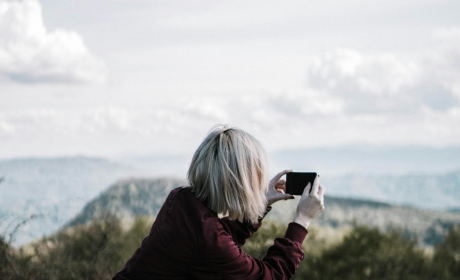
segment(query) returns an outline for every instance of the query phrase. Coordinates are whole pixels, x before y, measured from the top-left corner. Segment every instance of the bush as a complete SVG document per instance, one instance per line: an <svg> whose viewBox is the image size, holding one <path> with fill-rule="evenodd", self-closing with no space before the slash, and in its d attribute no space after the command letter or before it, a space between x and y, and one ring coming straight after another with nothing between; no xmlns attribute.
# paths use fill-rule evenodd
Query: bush
<svg viewBox="0 0 460 280"><path fill-rule="evenodd" d="M432 279L443 279L447 280L454 279L459 279L460 273L460 227L456 226L451 228L445 238L444 242L438 244L435 248L435 252L432 265L433 265L432 274L433 272Z"/></svg>
<svg viewBox="0 0 460 280"><path fill-rule="evenodd" d="M148 223L146 218L137 217L133 225L128 232L123 231L119 220L110 215L102 219L96 220L86 226L79 226L61 232L54 236L43 239L32 246L33 254L26 254L21 250L14 252L8 249L8 244L2 243L5 248L1 252L7 257L0 260L0 262L5 263L5 269L0 270L2 279L111 279L115 273L122 269L125 263L129 259L140 244L143 238L148 235L151 223Z"/></svg>
<svg viewBox="0 0 460 280"><path fill-rule="evenodd" d="M457 279L460 274L460 228L452 228L446 236L444 241L437 245L432 259L428 258L416 245L415 241L406 238L398 231L383 233L376 229L355 225L351 232L345 236L343 240L327 247L319 241L316 230L310 230L308 240L303 244L306 254L294 279L328 280L337 279L387 279L391 280L402 279L406 280L427 279ZM29 249L14 249L0 235L0 280L17 279L111 279L114 274L122 269L125 263L129 259L140 244L143 238L148 235L152 220L138 216L128 231L122 230L121 222L113 216L108 215L102 219L97 220L85 226L77 226L41 240L32 245ZM287 226L271 222L265 222L263 227L244 245L243 250L252 257L263 258L274 239L284 235Z"/></svg>
<svg viewBox="0 0 460 280"><path fill-rule="evenodd" d="M246 243L243 247L243 251L247 254L255 258L259 258L260 259L264 257L267 252L268 248L273 244L276 237L284 236L287 227L278 224L273 222L264 222L263 226L249 239L248 239Z"/></svg>
<svg viewBox="0 0 460 280"><path fill-rule="evenodd" d="M308 252L301 269L298 275L300 279L308 275L310 279L393 279L425 279L427 268L427 261L422 251L418 249L414 240L410 240L403 238L400 232L394 231L387 234L382 234L379 230L355 225L354 229L344 238L343 242L325 250L319 257L314 258L308 257Z"/></svg>
<svg viewBox="0 0 460 280"><path fill-rule="evenodd" d="M402 279L406 280L417 279L426 279L430 268L428 259L424 255L422 250L417 248L415 241L403 237L401 232L395 231L385 234L376 229L355 225L352 231L339 243L326 248L322 244L318 244L315 230L310 230L309 237L304 244L305 258L301 263L294 279L310 279L314 280L341 279L348 279L352 280L361 279ZM267 250L273 243L273 238L277 236L283 236L286 228L272 223L267 226L262 227L248 242L243 248L245 252L254 257L262 258Z"/></svg>

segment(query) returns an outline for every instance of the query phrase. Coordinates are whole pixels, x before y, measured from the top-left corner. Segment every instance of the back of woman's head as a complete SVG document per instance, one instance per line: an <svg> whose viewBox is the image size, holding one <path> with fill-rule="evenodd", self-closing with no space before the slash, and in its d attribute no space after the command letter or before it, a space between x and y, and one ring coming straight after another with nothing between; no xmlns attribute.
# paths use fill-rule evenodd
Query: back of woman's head
<svg viewBox="0 0 460 280"><path fill-rule="evenodd" d="M208 207L215 212L226 214L233 220L256 222L263 215L266 208L266 193L268 186L268 165L266 152L258 141L251 135L239 129L219 125L213 127L194 154L187 176L188 181L198 199L208 201Z"/></svg>

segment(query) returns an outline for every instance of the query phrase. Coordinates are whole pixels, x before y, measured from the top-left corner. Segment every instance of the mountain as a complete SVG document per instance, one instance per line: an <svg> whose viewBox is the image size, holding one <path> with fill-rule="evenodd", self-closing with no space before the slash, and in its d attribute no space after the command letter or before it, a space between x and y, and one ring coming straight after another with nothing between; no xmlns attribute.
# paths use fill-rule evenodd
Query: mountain
<svg viewBox="0 0 460 280"><path fill-rule="evenodd" d="M423 174L428 175L449 173L460 169L460 146L437 148L433 147L415 146L386 146L351 145L347 146L314 148L306 149L296 149L273 152L269 153L271 168L273 170L283 170L288 168L297 171L315 171L328 177L338 177L349 174L372 175L376 176L381 175L390 175L401 176L409 174Z"/></svg>
<svg viewBox="0 0 460 280"><path fill-rule="evenodd" d="M336 196L343 197L369 199L401 205L408 205L427 209L444 210L460 208L460 171L436 175L424 174L404 175L400 176L390 175L369 175L351 174L343 176L333 177L328 177L324 176L321 181L327 189L328 193Z"/></svg>
<svg viewBox="0 0 460 280"><path fill-rule="evenodd" d="M313 227L318 226L339 232L350 227L355 223L368 225L386 231L397 229L402 230L405 236L416 238L420 244L430 246L440 241L451 226L460 224L460 213L454 213L419 209L405 206L395 206L385 203L363 200L325 196L326 211L314 221ZM171 190L184 184L184 181L171 178L159 178L157 179L130 179L118 181L85 206L82 212L69 222L67 226L74 226L80 224L85 224L106 213L112 213L126 221L132 220L136 215L142 215L155 216L158 212L167 196ZM265 219L286 223L292 219L298 199L290 201L283 201L275 204L272 210Z"/></svg>
<svg viewBox="0 0 460 280"><path fill-rule="evenodd" d="M191 155L130 156L109 160L101 158L87 157L33 158L5 159L0 161L0 178L4 178L0 185L0 231L6 236L14 230L17 225L21 224L14 236L14 245L19 245L55 231L77 215L88 202L93 199L110 184L122 178L156 177L160 176L185 177ZM421 208L445 210L450 209L460 209L460 184L459 177L460 163L460 147L435 148L425 147L388 147L366 146L347 146L341 147L288 150L269 153L272 176L278 171L291 168L297 171L316 171L322 175L322 182L331 196L372 200L402 205L411 205Z"/></svg>
<svg viewBox="0 0 460 280"><path fill-rule="evenodd" d="M68 158L30 158L6 160L0 161L0 178L4 178L0 185L0 232L5 233L11 232L15 226L24 221L27 222L19 228L15 235L15 244L20 244L53 232L78 213L87 202L98 194L111 183L121 177L125 177L134 172L131 167L104 159L83 157L72 157Z"/></svg>
<svg viewBox="0 0 460 280"><path fill-rule="evenodd" d="M157 179L129 179L121 180L110 186L107 190L103 192L96 198L91 201L83 208L82 212L70 221L66 226L74 226L78 224L85 224L94 219L106 213L115 213L120 219L133 218L137 215L148 216L156 216L171 190L185 184L184 180L172 178L159 178Z"/></svg>

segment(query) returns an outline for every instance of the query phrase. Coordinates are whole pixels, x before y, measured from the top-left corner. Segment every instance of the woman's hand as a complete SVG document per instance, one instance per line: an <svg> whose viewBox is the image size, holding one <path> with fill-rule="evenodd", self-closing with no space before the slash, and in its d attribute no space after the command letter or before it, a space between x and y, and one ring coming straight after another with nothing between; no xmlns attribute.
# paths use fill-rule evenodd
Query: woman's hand
<svg viewBox="0 0 460 280"><path fill-rule="evenodd" d="M286 181L280 179L282 176L288 173L292 172L292 170L285 170L279 173L270 180L268 192L266 197L267 199L268 205L270 205L277 201L282 200L292 199L296 198L294 196L289 194L285 194L286 188Z"/></svg>
<svg viewBox="0 0 460 280"><path fill-rule="evenodd" d="M324 204L324 200L325 188L320 185L320 179L318 174L313 183L313 186L309 183L306 188L305 188L298 205L297 210L294 217L294 222L295 222L307 228L312 220L325 209ZM313 190L309 193L310 188Z"/></svg>

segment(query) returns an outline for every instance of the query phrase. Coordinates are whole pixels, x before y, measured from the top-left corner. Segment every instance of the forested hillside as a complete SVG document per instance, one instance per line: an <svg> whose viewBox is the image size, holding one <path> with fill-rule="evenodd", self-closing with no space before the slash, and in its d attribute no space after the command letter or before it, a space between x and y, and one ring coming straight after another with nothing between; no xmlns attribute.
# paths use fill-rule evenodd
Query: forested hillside
<svg viewBox="0 0 460 280"><path fill-rule="evenodd" d="M460 214L423 210L370 201L326 196L326 210L311 224L307 238L303 244L303 249L306 253L305 258L301 263L294 279L330 280L341 279L349 280L362 279L401 280L456 279L460 271ZM121 269L148 233L154 219L169 192L174 188L183 185L184 181L172 178L126 179L117 182L85 206L84 210L64 228L53 234L19 248L12 247L10 236L0 235L0 279L111 279L114 274ZM263 258L275 238L283 236L297 202L296 200L277 202L259 230L242 248L245 253L256 258Z"/></svg>
<svg viewBox="0 0 460 280"><path fill-rule="evenodd" d="M410 207L394 206L389 204L371 201L335 197L327 195L325 199L326 209L312 225L323 228L332 234L336 232L340 234L350 229L355 223L379 229L384 232L388 232L394 229L400 229L408 237L416 238L419 244L430 246L440 241L452 225L460 225L460 213L425 210ZM153 216L157 214L169 192L173 189L184 184L183 180L171 178L159 178L155 179L129 179L118 181L101 194L95 199L88 203L80 214L69 222L68 226L74 226L80 224L85 224L104 214L111 213L125 221L133 220L136 215ZM298 199L294 200L278 202L267 216L266 220L285 223L292 218Z"/></svg>
<svg viewBox="0 0 460 280"><path fill-rule="evenodd" d="M18 246L54 232L78 215L88 202L95 198L111 184L122 178L148 178L162 176L185 177L188 163L190 158L184 155L131 158L120 158L118 162L101 158L81 157L46 158L27 158L0 160L0 178L4 178L0 186L0 230L9 234L14 228L15 221L29 221L16 231L13 244ZM451 172L449 168L456 168L455 161L458 157L458 149L435 150L431 149L416 149L409 153L399 149L376 153L374 149L367 148L353 149L347 148L327 150L311 150L274 153L271 165L273 171L291 167L297 170L315 170L322 174L322 182L327 188L327 197L337 197L356 198L384 202L394 205L409 205L423 209L456 210L460 209L460 171ZM384 175L380 173L372 175L368 173L373 170L384 172L389 170L376 168L385 157L389 166L400 166L399 161L410 163L410 168L427 166L432 158L443 158L439 162L450 163L441 170L447 170L440 173L390 174ZM335 168L344 171L354 171L344 166L365 168L350 174L327 173ZM320 161L322 152L328 155L326 160ZM149 214L155 214L155 209L149 209ZM434 168L431 172L441 172ZM436 232L440 233L441 225ZM390 165L388 159L395 164Z"/></svg>

